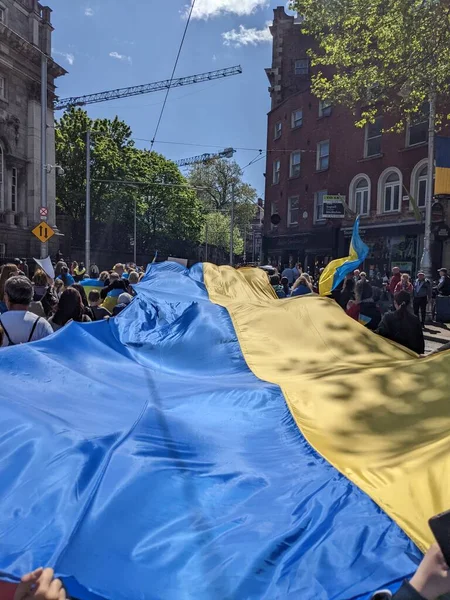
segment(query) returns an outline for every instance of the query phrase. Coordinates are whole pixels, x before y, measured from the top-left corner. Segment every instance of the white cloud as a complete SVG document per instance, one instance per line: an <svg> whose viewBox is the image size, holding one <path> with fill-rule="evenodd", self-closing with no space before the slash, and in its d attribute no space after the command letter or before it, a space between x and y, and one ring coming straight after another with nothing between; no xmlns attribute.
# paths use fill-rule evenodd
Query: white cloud
<svg viewBox="0 0 450 600"><path fill-rule="evenodd" d="M130 64L132 64L132 60L131 56L124 55L119 53L115 51L109 53L109 56L115 59L119 60L123 62L127 62Z"/></svg>
<svg viewBox="0 0 450 600"><path fill-rule="evenodd" d="M87 7L84 12L85 16L90 17L92 17L94 14L94 10L92 8L88 7Z"/></svg>
<svg viewBox="0 0 450 600"><path fill-rule="evenodd" d="M268 6L268 0L197 0L197 1L192 14L192 18L201 19L206 19L210 17L214 17L229 13L235 14L241 16L252 14L255 10ZM190 5L186 7L186 13L189 13Z"/></svg>
<svg viewBox="0 0 450 600"><path fill-rule="evenodd" d="M70 53L61 52L53 48L52 49L52 53L55 55L63 57L68 63L69 65L73 65L75 61L75 57L74 54Z"/></svg>
<svg viewBox="0 0 450 600"><path fill-rule="evenodd" d="M233 29L230 31L222 33L222 37L224 41L224 45L238 47L250 45L256 46L261 43L265 43L272 42L272 36L269 29L270 23L267 23L265 28L261 29L251 28L247 28L242 25L239 26L239 30Z"/></svg>

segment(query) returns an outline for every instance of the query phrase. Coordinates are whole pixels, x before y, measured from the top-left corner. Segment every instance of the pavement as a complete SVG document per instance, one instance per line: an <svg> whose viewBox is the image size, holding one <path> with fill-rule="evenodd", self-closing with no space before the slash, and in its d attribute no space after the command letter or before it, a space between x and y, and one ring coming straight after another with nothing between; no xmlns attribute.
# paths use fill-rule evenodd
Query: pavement
<svg viewBox="0 0 450 600"><path fill-rule="evenodd" d="M441 345L450 343L450 325L433 323L431 324L427 324L424 331L425 345L425 354L429 354L438 350L443 346Z"/></svg>

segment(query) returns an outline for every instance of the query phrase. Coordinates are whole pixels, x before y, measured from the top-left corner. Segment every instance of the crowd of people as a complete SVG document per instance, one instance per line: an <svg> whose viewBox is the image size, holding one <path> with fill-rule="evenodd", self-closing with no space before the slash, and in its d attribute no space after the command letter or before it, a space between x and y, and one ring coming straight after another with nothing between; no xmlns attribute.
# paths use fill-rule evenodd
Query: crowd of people
<svg viewBox="0 0 450 600"><path fill-rule="evenodd" d="M358 269L347 275L342 283L332 294L334 299L348 315L376 333L400 344L419 354L423 354L425 349L424 334L428 304L432 305L436 296L450 296L450 277L446 268L441 268L438 273L439 278L435 285L425 277L423 272L418 273L416 278L413 282L409 274L401 272L398 267L393 267L391 276L377 274L370 280L365 272ZM279 299L309 294L319 293L319 282L323 269L318 270L314 278L307 272L303 272L300 263L281 270L281 275L274 269L275 273L269 274L270 282Z"/></svg>
<svg viewBox="0 0 450 600"><path fill-rule="evenodd" d="M126 265L119 263L114 266L112 270L100 272L96 265L92 263L89 275L83 263L72 262L70 266L61 258L54 266L55 277L51 278L42 268L37 267L31 275L32 269L25 260L18 259L2 266L0 272L0 347L12 346L42 339L73 321L78 322L88 322L100 320L118 315L131 301L135 293L133 286L144 276L144 269L132 264Z"/></svg>

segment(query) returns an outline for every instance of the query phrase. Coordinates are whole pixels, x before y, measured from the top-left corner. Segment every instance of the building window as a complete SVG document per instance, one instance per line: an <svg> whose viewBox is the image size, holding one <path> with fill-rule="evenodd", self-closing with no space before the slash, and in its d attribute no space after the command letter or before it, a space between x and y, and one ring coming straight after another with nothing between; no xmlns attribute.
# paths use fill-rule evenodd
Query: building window
<svg viewBox="0 0 450 600"><path fill-rule="evenodd" d="M383 116L376 117L375 122L366 124L365 137L365 157L369 157L376 156L381 154L382 130L382 122L383 118Z"/></svg>
<svg viewBox="0 0 450 600"><path fill-rule="evenodd" d="M407 131L407 146L413 146L419 144L425 143L428 141L429 119L429 104L425 103L417 115L412 118L408 124Z"/></svg>
<svg viewBox="0 0 450 600"><path fill-rule="evenodd" d="M289 226L298 224L299 212L299 197L292 197L288 199L288 224Z"/></svg>
<svg viewBox="0 0 450 600"><path fill-rule="evenodd" d="M318 192L315 194L315 214L314 212L315 222L316 222L324 220L323 213L323 197L328 194L327 190L323 190Z"/></svg>
<svg viewBox="0 0 450 600"><path fill-rule="evenodd" d="M293 111L291 117L291 128L297 128L302 126L303 122L303 114L302 110L298 109L298 110Z"/></svg>
<svg viewBox="0 0 450 600"><path fill-rule="evenodd" d="M0 99L6 100L6 79L4 76L0 76Z"/></svg>
<svg viewBox="0 0 450 600"><path fill-rule="evenodd" d="M327 117L331 115L332 109L331 103L327 100L319 100L319 117Z"/></svg>
<svg viewBox="0 0 450 600"><path fill-rule="evenodd" d="M309 60L310 59L307 58L303 59L299 59L295 60L295 75L308 75L309 73Z"/></svg>
<svg viewBox="0 0 450 600"><path fill-rule="evenodd" d="M274 139L278 139L281 137L282 133L282 124L281 122L277 122L275 125L274 130Z"/></svg>
<svg viewBox="0 0 450 600"><path fill-rule="evenodd" d="M4 6L0 5L0 23L6 24L6 10Z"/></svg>
<svg viewBox="0 0 450 600"><path fill-rule="evenodd" d="M280 176L281 162L279 159L274 161L273 166L273 184L278 184L280 181Z"/></svg>
<svg viewBox="0 0 450 600"><path fill-rule="evenodd" d="M11 210L14 212L18 211L17 210L17 181L18 183L17 174L17 168L13 167L11 173Z"/></svg>
<svg viewBox="0 0 450 600"><path fill-rule="evenodd" d="M398 212L400 209L400 178L397 172L392 171L385 178L383 188L383 212L387 213L390 212Z"/></svg>
<svg viewBox="0 0 450 600"><path fill-rule="evenodd" d="M316 168L319 172L325 170L329 168L329 161L330 147L329 140L325 140L327 141L322 141L317 144L317 161Z"/></svg>
<svg viewBox="0 0 450 600"><path fill-rule="evenodd" d="M361 178L356 182L355 189L355 198L354 205L356 214L363 215L369 215L369 186L367 181L365 178Z"/></svg>
<svg viewBox="0 0 450 600"><path fill-rule="evenodd" d="M290 177L293 178L298 177L300 174L301 162L301 152L299 151L294 151L290 156Z"/></svg>
<svg viewBox="0 0 450 600"><path fill-rule="evenodd" d="M271 205L271 216L278 213L277 203L276 202L272 202ZM272 223L271 222L271 227L270 225L271 230L274 230L277 226Z"/></svg>

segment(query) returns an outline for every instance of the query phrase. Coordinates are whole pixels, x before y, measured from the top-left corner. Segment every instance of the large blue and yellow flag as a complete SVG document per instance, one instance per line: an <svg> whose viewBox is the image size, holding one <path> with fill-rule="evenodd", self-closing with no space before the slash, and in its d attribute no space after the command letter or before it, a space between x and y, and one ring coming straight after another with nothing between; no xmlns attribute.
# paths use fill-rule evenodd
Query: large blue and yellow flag
<svg viewBox="0 0 450 600"><path fill-rule="evenodd" d="M435 174L435 184L434 195L450 195L450 137L435 136L435 159L436 163Z"/></svg>
<svg viewBox="0 0 450 600"><path fill-rule="evenodd" d="M0 580L16 581L24 573L40 565L51 565L64 580L71 596L83 600L249 600L367 600L376 588L396 589L416 568L432 538L426 519L448 507L450 477L448 387L450 352L422 359L363 328L347 316L332 300L314 295L278 301L262 270L198 265L189 270L175 263L151 265L134 301L115 319L85 324L72 323L43 341L0 350Z"/></svg>
<svg viewBox="0 0 450 600"><path fill-rule="evenodd" d="M330 295L333 290L343 281L346 276L351 273L364 262L368 254L369 250L367 246L362 240L359 233L359 227L360 217L358 216L355 221L350 245L349 256L331 261L325 268L319 280L319 292L321 296L325 296Z"/></svg>

